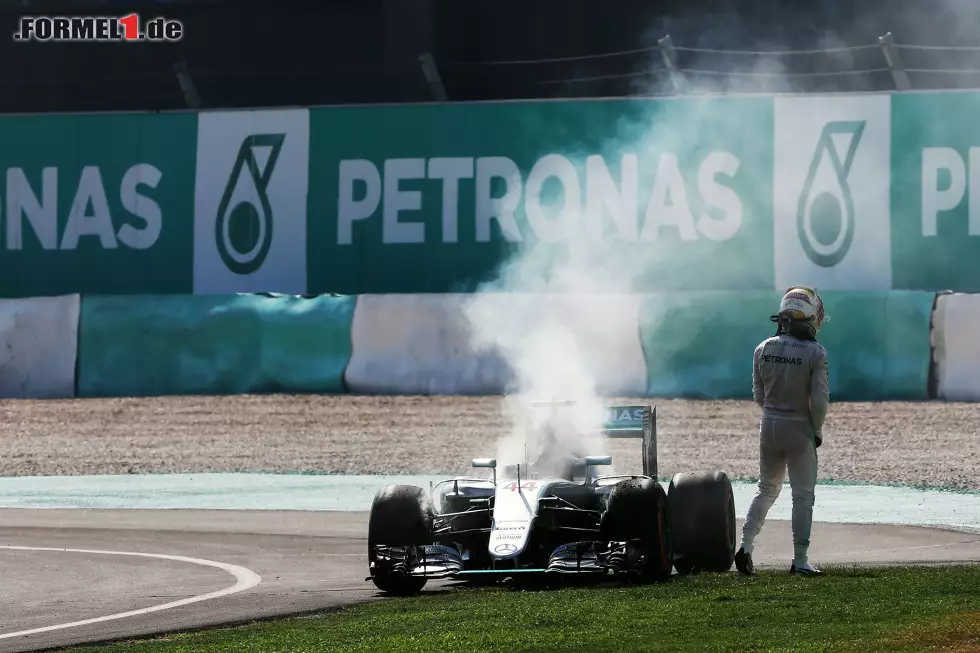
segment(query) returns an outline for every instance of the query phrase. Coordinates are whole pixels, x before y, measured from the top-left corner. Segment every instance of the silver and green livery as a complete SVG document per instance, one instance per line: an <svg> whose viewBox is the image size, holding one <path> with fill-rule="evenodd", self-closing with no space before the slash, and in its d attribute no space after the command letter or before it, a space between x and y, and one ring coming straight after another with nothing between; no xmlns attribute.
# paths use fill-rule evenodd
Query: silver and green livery
<svg viewBox="0 0 980 653"><path fill-rule="evenodd" d="M665 581L675 568L681 574L695 570L728 571L733 563L735 550L735 509L730 481L724 472L676 473L666 490L658 480L656 410L652 406L633 405L608 407L600 432L607 438L635 438L641 440L642 475L601 475L599 469L612 463L611 456L572 455L557 473L552 465L546 471L534 462L499 466L494 459L473 459L473 467L491 470L488 478L456 477L433 484L429 489L395 484L380 489L372 505L368 532L369 579L385 593L402 595L418 592L430 578L450 578L480 583L532 575L587 574L597 577L616 576L631 581ZM554 407L569 402L545 402Z"/></svg>

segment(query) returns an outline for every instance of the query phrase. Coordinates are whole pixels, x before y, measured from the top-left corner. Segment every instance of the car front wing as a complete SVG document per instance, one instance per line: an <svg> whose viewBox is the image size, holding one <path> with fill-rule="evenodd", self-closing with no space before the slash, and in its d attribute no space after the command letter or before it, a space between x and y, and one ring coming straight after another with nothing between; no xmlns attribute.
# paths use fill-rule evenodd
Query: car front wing
<svg viewBox="0 0 980 653"><path fill-rule="evenodd" d="M624 542L581 541L564 544L558 547L551 553L547 566L543 568L501 567L486 569L465 569L465 560L456 548L442 545L400 546L375 545L371 573L366 580L376 577L408 576L435 579L496 575L501 577L530 573L559 574L599 574L629 572L638 569L642 561L642 553L638 541Z"/></svg>

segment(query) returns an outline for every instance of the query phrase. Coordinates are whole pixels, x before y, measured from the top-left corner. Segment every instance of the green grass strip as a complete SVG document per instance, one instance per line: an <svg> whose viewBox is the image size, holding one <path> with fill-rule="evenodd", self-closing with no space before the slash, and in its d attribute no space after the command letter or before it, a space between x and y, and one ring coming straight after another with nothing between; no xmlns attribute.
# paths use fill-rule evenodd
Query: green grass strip
<svg viewBox="0 0 980 653"><path fill-rule="evenodd" d="M110 651L114 653L253 651L297 652L345 651L379 653L596 651L629 652L781 651L794 652L979 650L980 566L961 567L829 568L822 578L791 577L784 571L766 571L751 579L731 573L675 577L669 583L639 587L570 588L527 591L502 588L443 591L406 599L390 599L329 613L73 650L77 652Z"/></svg>

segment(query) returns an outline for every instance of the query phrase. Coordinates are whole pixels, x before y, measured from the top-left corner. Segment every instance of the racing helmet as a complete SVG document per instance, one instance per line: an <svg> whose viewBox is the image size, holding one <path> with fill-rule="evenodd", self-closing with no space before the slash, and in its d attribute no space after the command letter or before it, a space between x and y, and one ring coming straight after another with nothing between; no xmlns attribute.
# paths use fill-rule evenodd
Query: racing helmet
<svg viewBox="0 0 980 653"><path fill-rule="evenodd" d="M780 304L778 314L771 317L772 321L778 324L777 334L787 332L798 337L809 339L815 339L825 320L825 314L822 300L816 290L801 286L795 286L788 289L782 298Z"/></svg>

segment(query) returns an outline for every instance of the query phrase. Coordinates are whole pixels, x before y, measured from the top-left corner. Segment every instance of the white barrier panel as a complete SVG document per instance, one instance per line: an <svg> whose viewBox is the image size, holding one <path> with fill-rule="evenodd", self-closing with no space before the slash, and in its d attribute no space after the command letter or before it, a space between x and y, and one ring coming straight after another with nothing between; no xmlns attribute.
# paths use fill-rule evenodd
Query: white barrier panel
<svg viewBox="0 0 980 653"><path fill-rule="evenodd" d="M80 295L0 300L0 398L62 398L74 396L74 382L77 348L77 338L80 304Z"/></svg>
<svg viewBox="0 0 980 653"><path fill-rule="evenodd" d="M528 376L534 376L535 385L549 386L548 372L559 375L582 370L594 384L598 394L606 396L644 395L646 386L646 369L639 333L640 296L587 296L486 293L477 295L459 294L407 295L366 295L359 297L352 324L352 356L345 375L346 386L351 393L394 394L503 394L526 388Z"/></svg>
<svg viewBox="0 0 980 653"><path fill-rule="evenodd" d="M352 355L345 374L345 384L351 393L390 394L495 394L502 392L510 378L510 372L503 360L492 351L475 352L472 343L472 333L462 311L467 295L405 295L363 295L358 297L352 323Z"/></svg>
<svg viewBox="0 0 980 653"><path fill-rule="evenodd" d="M980 401L980 340L977 336L977 326L980 322L980 294L947 294L938 296L933 320L935 333L934 352L938 378L937 398L954 401Z"/></svg>

